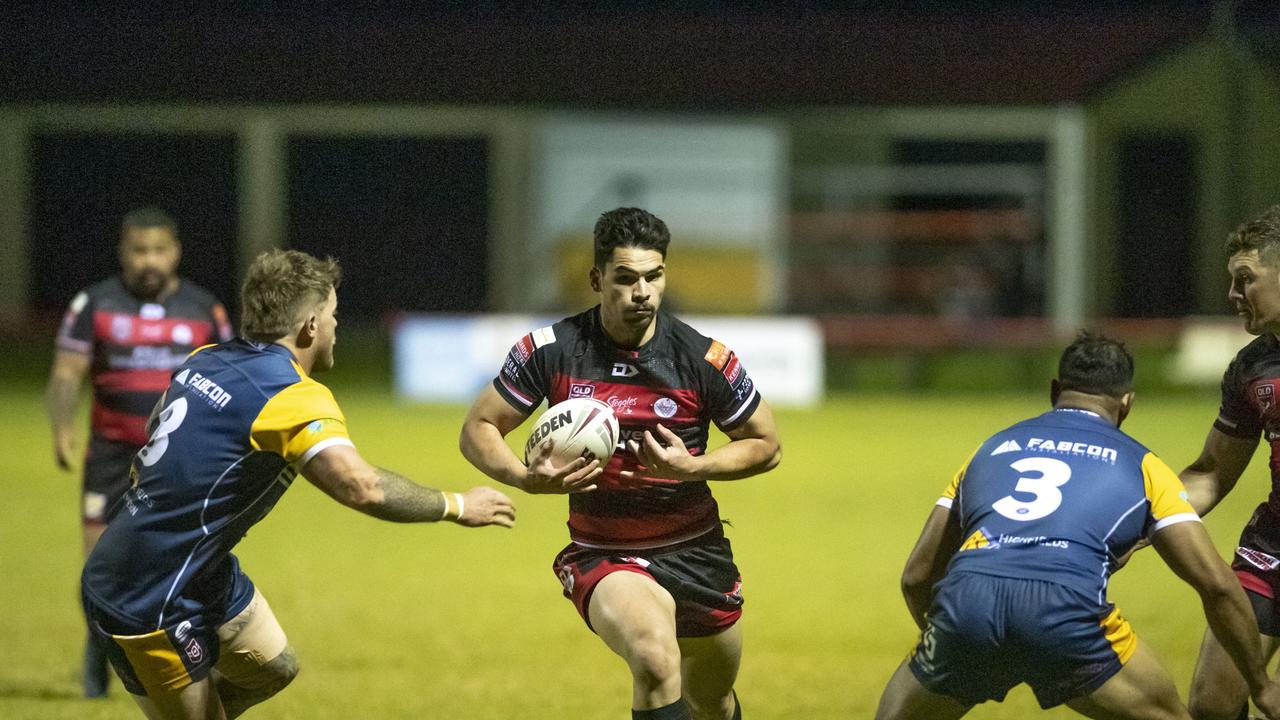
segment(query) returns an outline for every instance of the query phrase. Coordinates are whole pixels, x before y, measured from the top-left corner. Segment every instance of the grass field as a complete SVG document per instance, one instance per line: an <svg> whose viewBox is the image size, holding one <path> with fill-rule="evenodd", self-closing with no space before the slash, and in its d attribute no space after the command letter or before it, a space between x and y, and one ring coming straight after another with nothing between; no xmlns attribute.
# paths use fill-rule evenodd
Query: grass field
<svg viewBox="0 0 1280 720"><path fill-rule="evenodd" d="M245 568L263 589L299 652L303 671L291 688L247 716L267 718L625 718L629 708L629 680L623 665L582 625L548 566L566 540L564 498L515 494L520 517L516 530L387 525L344 509L300 481L237 550ZM715 487L745 581L745 657L738 686L747 718L870 718L884 683L916 638L898 591L898 573L926 514L956 465L989 433L1045 407L1044 396L844 396L813 412L779 411L785 450L782 467L767 476ZM77 479L54 470L37 387L7 383L0 387L0 437L4 437L5 500L0 509L0 718L133 718L137 711L117 685L106 702L80 701L75 678L83 635L78 609ZM375 387L334 383L365 457L429 484L461 490L482 480L455 451L463 407L400 407ZM1168 667L1184 696L1204 624L1197 598L1147 551L1114 579L1112 597ZM1127 428L1179 469L1196 454L1217 408L1214 397L1141 398ZM1268 484L1261 451L1238 490L1207 522L1220 548L1226 550ZM969 718L1025 718L1039 712L1029 691L1021 687L1002 705L980 706ZM1062 709L1044 717L1073 717Z"/></svg>

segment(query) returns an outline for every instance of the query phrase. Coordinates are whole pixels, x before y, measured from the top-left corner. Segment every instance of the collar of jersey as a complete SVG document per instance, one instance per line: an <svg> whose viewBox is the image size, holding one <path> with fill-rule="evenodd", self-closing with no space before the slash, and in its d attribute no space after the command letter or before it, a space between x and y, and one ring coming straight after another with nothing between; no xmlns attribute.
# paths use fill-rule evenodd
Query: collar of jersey
<svg viewBox="0 0 1280 720"><path fill-rule="evenodd" d="M240 337L239 341L259 351L272 353L288 359L296 364L297 360L289 349L281 345L274 343L263 343Z"/></svg>
<svg viewBox="0 0 1280 720"><path fill-rule="evenodd" d="M1076 415L1080 415L1100 420L1103 420L1102 416L1095 412L1079 408L1062 407L1064 408L1053 408L1050 412L1059 413L1070 413Z"/></svg>

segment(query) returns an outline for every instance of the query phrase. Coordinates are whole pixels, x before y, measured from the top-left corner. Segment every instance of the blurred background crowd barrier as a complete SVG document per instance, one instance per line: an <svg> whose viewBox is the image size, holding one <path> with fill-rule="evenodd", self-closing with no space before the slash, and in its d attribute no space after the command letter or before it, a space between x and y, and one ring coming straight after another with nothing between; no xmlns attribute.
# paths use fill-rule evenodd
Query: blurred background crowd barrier
<svg viewBox="0 0 1280 720"><path fill-rule="evenodd" d="M1038 384L1063 337L1088 324L1110 329L1156 359L1139 376L1161 386L1212 384L1243 337L1227 316L1224 236L1280 197L1280 13L1269 3L1188 1L1112 5L956 2L944 11L929 3L811 3L793 8L646 3L557 10L316 10L297 16L206 11L182 15L136 9L50 7L0 24L0 335L11 358L26 352L43 364L55 322L76 289L113 273L116 223L129 208L158 204L178 217L186 273L235 308L240 271L262 249L281 245L339 257L348 273L342 296L343 326L372 354L396 347L397 388L417 398L403 349L427 358L422 338L481 326L491 313L557 318L588 305L591 225L601 210L640 205L665 218L672 230L669 306L678 313L759 318L736 342L752 368L773 363L746 350L780 318L817 335L821 388L980 388ZM495 356L458 359L492 373L505 346ZM390 376L393 361L371 360Z"/></svg>

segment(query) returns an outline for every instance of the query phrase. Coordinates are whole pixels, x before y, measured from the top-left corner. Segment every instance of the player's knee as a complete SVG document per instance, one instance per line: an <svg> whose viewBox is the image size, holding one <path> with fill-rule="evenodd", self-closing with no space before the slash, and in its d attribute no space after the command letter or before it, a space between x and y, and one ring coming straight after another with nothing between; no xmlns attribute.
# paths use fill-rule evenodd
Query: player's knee
<svg viewBox="0 0 1280 720"><path fill-rule="evenodd" d="M1248 715L1242 715L1242 710L1246 707L1247 701L1241 702L1234 698L1224 697L1218 693L1193 691L1189 700L1188 709L1193 720L1237 720Z"/></svg>
<svg viewBox="0 0 1280 720"><path fill-rule="evenodd" d="M635 680L640 685L646 687L658 687L678 680L680 672L680 654L678 645L673 641L668 642L656 635L635 640L630 646L627 658Z"/></svg>
<svg viewBox="0 0 1280 720"><path fill-rule="evenodd" d="M295 649L290 644L278 657L263 665L263 670L274 691L278 692L294 680L299 673L299 665Z"/></svg>
<svg viewBox="0 0 1280 720"><path fill-rule="evenodd" d="M295 649L290 644L277 657L258 666L254 672L233 679L233 683L245 689L252 690L257 694L264 696L274 695L292 682L299 672L299 666Z"/></svg>

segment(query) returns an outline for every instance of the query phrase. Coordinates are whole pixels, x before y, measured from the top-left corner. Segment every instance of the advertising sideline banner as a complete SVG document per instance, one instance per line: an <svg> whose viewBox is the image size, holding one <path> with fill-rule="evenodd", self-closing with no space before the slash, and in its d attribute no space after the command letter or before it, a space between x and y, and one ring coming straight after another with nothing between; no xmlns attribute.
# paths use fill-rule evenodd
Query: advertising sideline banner
<svg viewBox="0 0 1280 720"><path fill-rule="evenodd" d="M393 331L393 384L396 395L403 400L426 402L470 402L496 375L508 351L519 338L533 330L559 321L559 316L517 315L457 315L413 314L400 317ZM682 318L700 332L724 343L737 353L763 395L775 406L808 407L822 402L824 391L824 346L820 326L808 317L687 316Z"/></svg>

